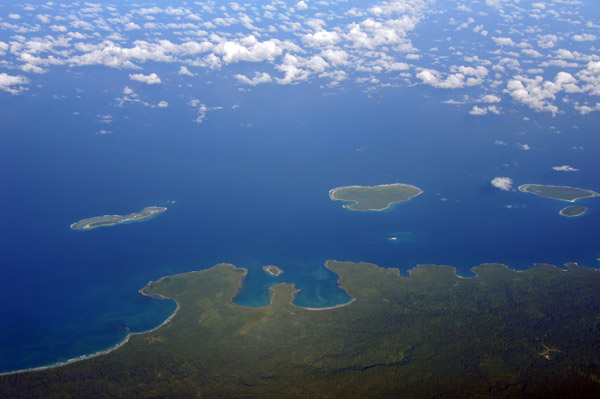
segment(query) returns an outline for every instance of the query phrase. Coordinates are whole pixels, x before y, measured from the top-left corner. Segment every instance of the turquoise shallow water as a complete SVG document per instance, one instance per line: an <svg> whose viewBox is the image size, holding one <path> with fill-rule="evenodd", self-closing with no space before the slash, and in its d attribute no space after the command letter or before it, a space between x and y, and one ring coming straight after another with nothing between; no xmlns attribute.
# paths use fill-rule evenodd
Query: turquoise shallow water
<svg viewBox="0 0 600 399"><path fill-rule="evenodd" d="M268 301L267 287L281 281L293 283L302 290L295 301L299 306L326 307L350 300L337 286L337 277L322 266L327 259L373 262L385 267L398 267L403 273L421 263L454 264L461 275L470 276L470 268L484 262L501 262L522 270L536 261L559 264L570 261L597 267L600 199L588 199L577 202L590 208L584 217L567 219L557 214L566 204L513 191L501 191L490 186L493 176L510 176L516 183L562 184L599 190L594 172L599 170L598 142L591 134L595 120L530 114L536 123L524 121L522 115L506 115L500 119L466 117L448 106L406 90L386 93L377 102L360 93L326 96L315 86L294 87L294 97L278 87L244 96L233 92L217 92L223 102L240 104L240 108L213 111L200 126L192 121L188 109L169 98L172 107L159 114L142 108L115 109L111 135L93 135L94 105L88 102L82 116L72 116L73 104L37 100L38 119L26 118L32 107L31 99L3 99L0 168L3 195L0 201L0 246L2 265L0 272L0 372L49 364L112 347L132 331L142 331L160 324L174 309L174 303L143 297L136 292L148 282L164 275L208 268L221 261L249 269L244 288L234 301L245 306L264 306ZM370 185L394 182L413 184L424 190L423 195L382 212L350 212L328 197L330 188L353 184ZM95 215L131 213L152 205L169 207L166 212L148 221L82 232L69 230L70 223ZM269 276L260 269L264 264L276 264L286 272L278 278ZM581 169L579 173L557 173L550 167L570 163ZM515 144L525 140L534 149L522 152ZM551 133L550 126L558 127L563 134Z"/></svg>

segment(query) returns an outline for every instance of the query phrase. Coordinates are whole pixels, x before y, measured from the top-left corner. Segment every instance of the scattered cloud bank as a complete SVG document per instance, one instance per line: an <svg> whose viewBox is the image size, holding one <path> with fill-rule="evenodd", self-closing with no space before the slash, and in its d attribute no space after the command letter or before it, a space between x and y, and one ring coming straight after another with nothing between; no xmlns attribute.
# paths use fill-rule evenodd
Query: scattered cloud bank
<svg viewBox="0 0 600 399"><path fill-rule="evenodd" d="M495 178L491 180L491 185L494 187L504 191L507 191L511 190L513 184L513 180L511 178L507 177L495 177Z"/></svg>
<svg viewBox="0 0 600 399"><path fill-rule="evenodd" d="M468 93L465 110L472 115L483 115L523 107L553 114L572 111L584 115L600 110L600 56L597 52L598 26L592 15L585 14L581 2L565 0L524 5L520 0L489 0L447 7L428 0L377 0L368 5L337 0L320 2L304 0L288 2L274 0L258 4L231 2L222 4L175 1L162 5L82 3L59 0L38 5L7 7L0 15L0 27L5 33L0 41L0 90L16 95L42 81L37 77L60 65L71 72L86 66L101 66L132 71L130 79L149 84L160 84L161 80L156 73L139 73L146 63L171 63L179 76L190 78L219 71L218 75L239 84L251 86L262 84L298 84L305 81L324 80L322 87L328 89L354 83L370 91L383 87L427 85L433 88ZM414 34L417 27L428 34Z"/></svg>

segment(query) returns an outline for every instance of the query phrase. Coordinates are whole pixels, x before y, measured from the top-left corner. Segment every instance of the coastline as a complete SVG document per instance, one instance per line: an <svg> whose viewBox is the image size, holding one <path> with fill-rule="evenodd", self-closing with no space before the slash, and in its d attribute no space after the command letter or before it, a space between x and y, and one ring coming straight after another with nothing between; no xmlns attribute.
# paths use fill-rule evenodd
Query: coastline
<svg viewBox="0 0 600 399"><path fill-rule="evenodd" d="M343 208L353 211L383 211L389 209L393 205L397 203L406 202L422 194L424 191L418 187L409 184L399 183L389 183L391 184L386 184L371 186L362 186L356 185L337 187L329 191L329 195L331 200L338 201L351 201L351 204L344 204ZM419 192L411 196L407 199L399 201L390 202L386 207L382 208L377 208L360 210L354 209L349 208L349 206L358 204L358 201L340 199L335 197L335 193L341 189L354 188L368 188L387 187L391 186L400 186L409 188L413 188L419 191Z"/></svg>
<svg viewBox="0 0 600 399"><path fill-rule="evenodd" d="M176 303L176 307L172 314L168 317L159 325L148 330L137 332L131 332L121 341L114 346L91 353L79 356L68 360L47 365L5 372L0 372L0 376L39 371L60 367L99 356L108 354L118 349L127 343L131 336L139 335L149 333L157 330L170 322L176 315L180 309L180 305L175 299L167 298L157 294L150 295L145 293L144 291L151 283L158 283L164 279L180 275L192 273L199 273L210 269L218 265L229 265L236 267L236 266L230 263L220 263L205 270L196 270L163 276L155 281L149 281L145 286L138 290L141 295L160 300L171 300ZM242 268L241 269L246 271L246 269Z"/></svg>
<svg viewBox="0 0 600 399"><path fill-rule="evenodd" d="M131 332L121 341L112 347L105 349L86 355L84 355L61 362L48 365L0 373L0 376L10 375L38 371L61 367L74 363L86 360L111 353L126 344L132 336L146 334L157 330L167 324L173 319L180 309L180 304L175 300L170 298L166 298L161 295L149 295L143 292L144 289L149 286L152 282L150 282L137 292L141 294L153 298L160 298L160 300L172 300L176 303L176 307L172 314L163 321L160 325L148 330L137 332ZM164 278L170 276L165 276L160 279Z"/></svg>
<svg viewBox="0 0 600 399"><path fill-rule="evenodd" d="M230 263L220 263L206 269L189 271L163 276L155 281L150 281L142 288L138 290L140 294L154 299L165 300L171 300L176 303L176 307L172 314L167 317L164 321L157 326L145 331L135 332L128 333L126 337L115 345L109 348L63 361L43 366L4 372L0 372L0 376L10 375L31 372L40 371L64 366L81 361L108 354L118 349L127 343L132 336L150 333L157 330L172 321L180 309L180 304L174 299L165 297L159 294L148 294L143 291L152 284L158 284L164 279L187 274L204 272L221 265L226 265L231 266L244 272L240 277L239 288L238 293L243 287L243 282L248 270L242 267L238 267ZM503 263L489 262L485 262L473 267L471 270L474 274L473 276L462 276L458 274L456 266L446 266L451 268L455 277L461 279L470 279L479 277L479 273L474 269L484 266L500 266L517 273L522 273L532 269L540 265L549 265L561 270L561 271L568 272L571 265L588 268L595 271L600 272L598 268L583 266L579 266L577 262L567 262L563 264L567 269L552 264L540 263L533 263L533 266L522 270L517 270ZM337 283L339 288L343 290L350 299L348 302L327 307L303 307L294 304L295 294L301 290L298 289L292 293L292 300L290 303L294 308L310 311L318 311L338 309L354 303L357 299L350 296L346 288L341 285L341 277L338 273ZM422 266L443 266L445 265L427 264L418 264L417 266L408 270L408 277L402 276L401 271L396 268L387 268L397 271L398 275L403 279L410 279L412 272L416 271ZM233 302L234 295L229 301L232 305L243 308L254 308L237 304ZM342 263L346 261L329 260L325 262L324 267L330 270L327 263L332 262ZM265 307L272 305L272 296L269 302ZM272 285L268 290L272 290ZM378 267L382 266L374 265Z"/></svg>
<svg viewBox="0 0 600 399"><path fill-rule="evenodd" d="M330 262L340 262L335 260L326 260L323 266L328 270L332 272L338 276L336 281L338 288L342 289L345 293L351 300L345 303L327 307L320 308L312 307L302 307L294 304L295 294L301 290L296 291L292 295L292 300L291 305L297 308L311 311L315 311L328 310L335 309L347 306L351 304L357 300L349 295L347 289L341 286L341 276L329 269L328 264Z"/></svg>

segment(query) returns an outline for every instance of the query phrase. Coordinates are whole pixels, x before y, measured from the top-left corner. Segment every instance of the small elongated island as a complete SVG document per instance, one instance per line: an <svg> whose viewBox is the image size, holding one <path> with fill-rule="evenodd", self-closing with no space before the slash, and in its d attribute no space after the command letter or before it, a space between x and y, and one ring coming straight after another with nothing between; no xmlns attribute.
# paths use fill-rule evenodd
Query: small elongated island
<svg viewBox="0 0 600 399"><path fill-rule="evenodd" d="M94 229L100 227L109 227L124 223L140 222L149 220L151 218L167 210L167 208L165 207L150 206L145 208L140 212L133 213L126 215L107 215L88 218L71 224L70 228L74 230L82 230L82 231Z"/></svg>
<svg viewBox="0 0 600 399"><path fill-rule="evenodd" d="M535 184L525 184L518 187L520 191L537 195L546 198L572 202L580 199L600 196L597 192L590 190L564 186L543 185Z"/></svg>
<svg viewBox="0 0 600 399"><path fill-rule="evenodd" d="M330 190L329 195L332 200L348 201L353 203L343 205L345 209L357 211L381 211L387 209L393 204L407 201L423 193L423 191L416 186L398 183L389 184L374 186L349 186L341 187Z"/></svg>

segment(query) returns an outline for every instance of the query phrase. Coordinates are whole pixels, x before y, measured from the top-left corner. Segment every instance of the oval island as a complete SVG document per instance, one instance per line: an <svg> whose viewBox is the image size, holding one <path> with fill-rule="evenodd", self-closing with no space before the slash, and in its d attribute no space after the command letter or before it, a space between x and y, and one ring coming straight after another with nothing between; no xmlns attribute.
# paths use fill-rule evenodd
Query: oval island
<svg viewBox="0 0 600 399"><path fill-rule="evenodd" d="M344 208L355 211L379 211L387 209L393 204L407 201L423 193L423 191L417 187L412 185L397 183L389 184L374 186L346 186L333 189L329 192L331 200L336 200L352 202L344 205Z"/></svg>
<svg viewBox="0 0 600 399"><path fill-rule="evenodd" d="M575 217L584 215L587 211L588 209L587 207L579 206L569 206L564 208L559 212L561 216L570 217Z"/></svg>
<svg viewBox="0 0 600 399"><path fill-rule="evenodd" d="M535 184L525 184L518 187L520 191L537 195L542 197L547 198L565 201L574 202L577 200L585 198L600 196L597 192L590 190L564 186L543 185Z"/></svg>

